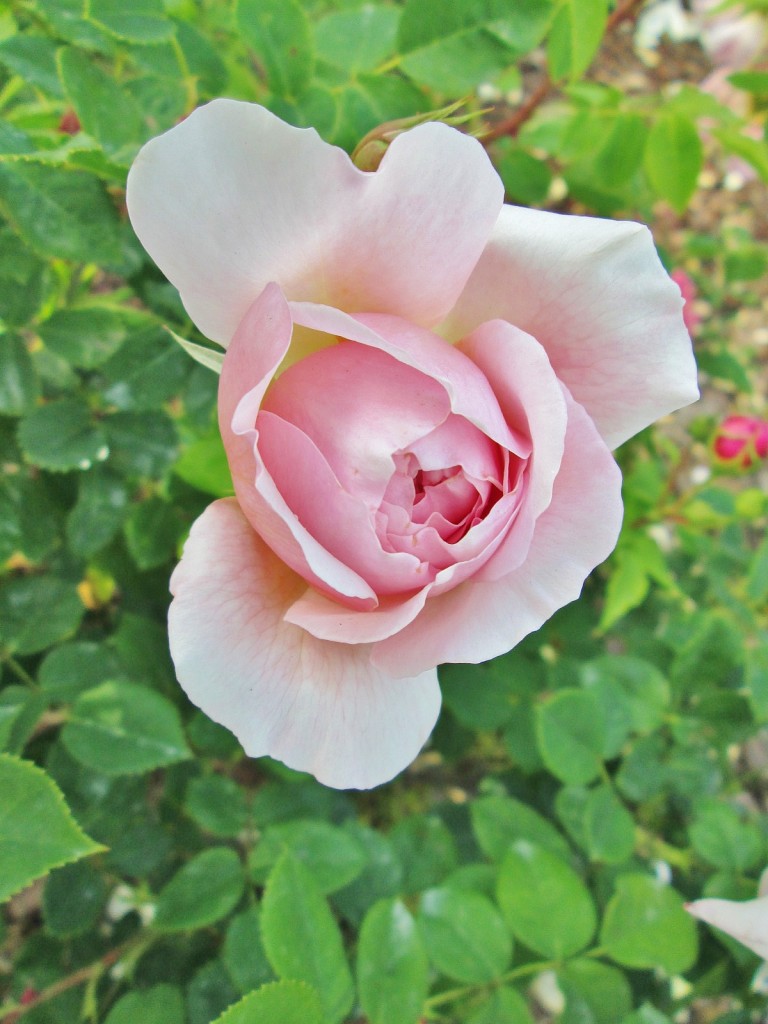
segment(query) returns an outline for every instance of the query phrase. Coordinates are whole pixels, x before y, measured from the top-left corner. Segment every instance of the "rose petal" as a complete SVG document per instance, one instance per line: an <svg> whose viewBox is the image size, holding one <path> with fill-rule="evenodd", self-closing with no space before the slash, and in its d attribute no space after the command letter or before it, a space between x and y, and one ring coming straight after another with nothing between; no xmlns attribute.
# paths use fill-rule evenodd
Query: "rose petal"
<svg viewBox="0 0 768 1024"><path fill-rule="evenodd" d="M299 522L288 507L259 458L257 446L256 418L266 389L290 342L292 325L287 303L278 286L271 283L251 307L239 327L224 360L219 383L219 425L231 470L236 493L241 509L272 550L306 579L344 599L370 607L376 604L375 593L368 584L344 563L329 553Z"/></svg>
<svg viewBox="0 0 768 1024"><path fill-rule="evenodd" d="M314 130L291 127L260 106L220 98L198 109L172 130L149 142L139 153L129 175L127 201L132 224L143 245L180 293L187 311L204 334L226 346L249 307L269 281L276 280L291 298L325 302L348 309L389 312L428 325L438 322L454 304L486 242L503 201L503 187L480 143L442 124L425 124L395 138L376 173L360 172L341 149L324 144Z"/></svg>
<svg viewBox="0 0 768 1024"><path fill-rule="evenodd" d="M658 418L697 399L698 393L691 344L682 319L682 298L661 265L648 230L640 224L554 214L505 205L487 247L456 306L441 331L457 341L489 319L500 318L533 335L545 348L556 373L594 420L610 448L617 445Z"/></svg>
<svg viewBox="0 0 768 1024"><path fill-rule="evenodd" d="M372 510L378 508L394 470L393 453L412 444L446 420L450 413L450 403L445 390L439 383L379 350L351 343L337 343L294 364L274 382L264 402L264 409L293 424L307 435L321 451L341 484L348 492L364 499Z"/></svg>
<svg viewBox="0 0 768 1024"><path fill-rule="evenodd" d="M289 306L295 323L307 328L354 341L379 349L441 383L449 395L452 412L464 417L484 434L518 456L525 457L530 453L530 442L506 423L489 383L480 370L458 348L444 343L443 339L429 331L395 317L375 314L354 317L338 309L314 303L291 302Z"/></svg>
<svg viewBox="0 0 768 1024"><path fill-rule="evenodd" d="M306 585L274 556L254 532L232 498L214 502L194 524L171 584L174 597L168 618L171 649L180 682L192 700L209 716L235 733L249 756L273 756L295 769L312 773L324 784L338 788L369 788L387 781L412 761L429 735L438 714L440 699L436 673L433 668L413 678L393 678L370 664L370 645L344 646L313 639L305 631L283 620L286 609L298 598Z"/></svg>
<svg viewBox="0 0 768 1024"><path fill-rule="evenodd" d="M373 514L359 497L349 494L344 490L320 451L302 431L271 413L261 413L258 420L259 434L259 451L291 518L297 521L320 545L361 577L378 596L410 592L422 588L434 578L434 571L412 553L384 551L375 530Z"/></svg>
<svg viewBox="0 0 768 1024"><path fill-rule="evenodd" d="M728 934L752 950L764 960L768 960L768 897L760 898L741 902L714 898L705 898L686 905L686 909L696 917Z"/></svg>
<svg viewBox="0 0 768 1024"><path fill-rule="evenodd" d="M386 638L400 631L418 615L428 598L431 587L427 586L413 596L402 599L383 600L375 610L361 612L345 608L310 587L290 606L284 617L285 621L301 627L317 638L351 645L372 643Z"/></svg>
<svg viewBox="0 0 768 1024"><path fill-rule="evenodd" d="M476 577L441 595L432 597L416 620L396 635L375 645L372 659L382 670L411 674L433 664L445 662L480 662L507 652L531 632L540 627L556 611L579 596L586 576L613 550L619 533L622 515L620 471L585 411L568 396L568 423L564 455L549 508L538 520L527 558L521 567L498 581L479 582Z"/></svg>

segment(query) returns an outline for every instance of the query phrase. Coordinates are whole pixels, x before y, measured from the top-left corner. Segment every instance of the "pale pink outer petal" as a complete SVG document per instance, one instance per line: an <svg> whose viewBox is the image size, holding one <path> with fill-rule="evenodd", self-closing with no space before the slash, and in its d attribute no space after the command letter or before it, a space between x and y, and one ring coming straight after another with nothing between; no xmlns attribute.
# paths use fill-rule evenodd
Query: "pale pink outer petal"
<svg viewBox="0 0 768 1024"><path fill-rule="evenodd" d="M170 645L179 680L192 701L210 717L235 733L249 756L271 756L298 770L310 772L326 785L338 788L370 788L389 780L412 761L431 732L439 712L440 694L434 667L412 678L395 678L370 664L370 645L340 645L316 639L283 619L286 610L304 590L306 584L272 554L248 523L233 498L214 502L194 524L172 579L173 600L169 614Z"/></svg>
<svg viewBox="0 0 768 1024"><path fill-rule="evenodd" d="M324 143L314 130L291 127L260 106L221 98L198 109L172 130L146 144L135 160L128 179L127 204L134 231L162 271L179 290L188 313L203 333L226 347L247 310L269 281L277 281L290 298L322 302L350 310L386 312L432 326L451 309L482 251L503 202L503 187L482 146L474 139L442 124L428 123L395 138L376 173L359 171L342 150Z"/></svg>
<svg viewBox="0 0 768 1024"><path fill-rule="evenodd" d="M245 316L225 357L219 383L219 425L233 478L236 496L245 515L273 550L306 579L346 600L372 607L377 603L374 592L362 578L318 543L289 509L259 457L257 448L256 419L265 391L290 342L292 323L286 300L277 285L269 284Z"/></svg>
<svg viewBox="0 0 768 1024"><path fill-rule="evenodd" d="M682 320L682 296L659 262L648 228L636 223L564 215L505 206L482 256L453 312L440 331L453 340L459 340L487 320L501 318L532 335L544 346L555 371L579 403L585 407L610 447L616 446L658 418L694 401L698 396L691 342Z"/></svg>
<svg viewBox="0 0 768 1024"><path fill-rule="evenodd" d="M711 898L702 899L686 905L686 909L694 916L728 934L752 950L764 960L768 960L768 897L764 897L742 902Z"/></svg>
<svg viewBox="0 0 768 1024"><path fill-rule="evenodd" d="M622 513L620 472L590 418L567 394L568 420L564 455L549 508L539 517L527 557L519 568L498 581L480 582L473 579L427 602L423 612L399 633L374 645L373 661L385 671L409 675L442 662L482 662L506 652L539 627L557 610L578 597L588 574L607 557L615 545L620 530Z"/></svg>

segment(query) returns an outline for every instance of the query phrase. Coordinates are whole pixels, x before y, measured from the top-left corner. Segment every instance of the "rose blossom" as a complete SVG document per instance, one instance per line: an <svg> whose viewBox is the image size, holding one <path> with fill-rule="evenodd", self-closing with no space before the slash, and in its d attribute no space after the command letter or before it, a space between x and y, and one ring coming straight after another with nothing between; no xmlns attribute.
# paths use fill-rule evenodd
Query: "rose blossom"
<svg viewBox="0 0 768 1024"><path fill-rule="evenodd" d="M360 171L343 151L322 142L313 130L290 127L259 106L219 99L142 149L128 177L128 207L139 238L175 287L199 330L227 349L219 382L219 420L237 497L214 502L195 523L171 582L170 643L179 679L194 703L236 733L249 755L271 755L331 786L369 788L392 777L413 759L434 726L440 703L436 665L442 662L479 662L506 652L580 592L585 578L615 546L621 520L620 475L608 448L696 397L695 370L679 290L662 270L647 229L637 224L556 215L503 205L503 187L480 143L441 123L426 123L395 138L375 173Z"/></svg>
<svg viewBox="0 0 768 1024"><path fill-rule="evenodd" d="M736 415L729 415L719 424L712 442L712 449L717 460L721 465L744 469L752 467L755 463L768 457L768 422L755 417Z"/></svg>

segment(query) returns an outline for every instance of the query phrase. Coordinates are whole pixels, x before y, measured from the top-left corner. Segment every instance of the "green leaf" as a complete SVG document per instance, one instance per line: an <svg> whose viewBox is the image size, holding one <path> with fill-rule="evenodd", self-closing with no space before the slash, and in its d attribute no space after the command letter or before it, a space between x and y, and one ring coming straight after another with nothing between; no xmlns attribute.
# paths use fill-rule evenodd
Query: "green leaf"
<svg viewBox="0 0 768 1024"><path fill-rule="evenodd" d="M565 688L536 707L537 722L537 734L540 752L548 769L563 782L573 785L581 785L589 782L600 774L605 737L605 730L602 709L591 692Z"/></svg>
<svg viewBox="0 0 768 1024"><path fill-rule="evenodd" d="M46 575L7 580L0 588L0 645L10 653L25 655L36 653L69 636L77 630L85 610L74 586L68 582Z"/></svg>
<svg viewBox="0 0 768 1024"><path fill-rule="evenodd" d="M121 0L86 0L86 8L90 19L113 36L124 41L139 43L157 43L171 38L174 34L174 24L165 16L163 0L131 0L130 4L126 4Z"/></svg>
<svg viewBox="0 0 768 1024"><path fill-rule="evenodd" d="M155 916L153 926L160 931L173 932L202 928L214 923L229 914L239 902L244 890L245 880L242 864L236 852L228 847L218 846L204 851L194 856L174 875L157 896Z"/></svg>
<svg viewBox="0 0 768 1024"><path fill-rule="evenodd" d="M351 1009L354 998L354 987L344 952L341 933L311 874L297 858L286 852L277 863L268 880L263 899L262 912L262 930L264 946L272 967L281 978L308 982L319 992L325 1020L330 1024L338 1024Z"/></svg>
<svg viewBox="0 0 768 1024"><path fill-rule="evenodd" d="M562 1019L563 1024L615 1024L632 1010L632 991L625 974L616 968L593 960L577 959L570 962L557 973L558 986L566 997L566 1011Z"/></svg>
<svg viewBox="0 0 768 1024"><path fill-rule="evenodd" d="M763 181L768 181L768 145L764 139L753 139L742 134L738 131L721 129L723 130L714 130L713 134L728 152L748 162L755 170Z"/></svg>
<svg viewBox="0 0 768 1024"><path fill-rule="evenodd" d="M69 547L74 554L88 558L103 548L113 539L123 522L128 511L129 493L127 486L121 478L107 470L96 468L82 475L79 482L78 499L67 519L66 534Z"/></svg>
<svg viewBox="0 0 768 1024"><path fill-rule="evenodd" d="M493 990L467 1018L467 1024L534 1024L525 999L516 990L503 986Z"/></svg>
<svg viewBox="0 0 768 1024"><path fill-rule="evenodd" d="M462 28L405 53L399 65L414 81L447 96L457 96L467 93L480 82L500 72L511 60L510 51L497 37L480 28ZM449 20L448 12L454 8L453 3L449 9L442 5L445 23Z"/></svg>
<svg viewBox="0 0 768 1024"><path fill-rule="evenodd" d="M161 984L147 989L128 992L113 1006L103 1024L136 1024L137 1020L144 1024L184 1024L185 1019L182 995L179 989L171 985Z"/></svg>
<svg viewBox="0 0 768 1024"><path fill-rule="evenodd" d="M511 846L519 839L529 840L552 853L566 859L571 855L567 842L552 824L532 808L514 798L503 796L487 796L473 800L470 806L472 825L479 844L484 853L494 861L502 860Z"/></svg>
<svg viewBox="0 0 768 1024"><path fill-rule="evenodd" d="M34 317L42 304L48 275L46 266L21 239L18 235L0 222L0 317L7 327L23 327Z"/></svg>
<svg viewBox="0 0 768 1024"><path fill-rule="evenodd" d="M401 892L403 876L402 865L388 836L355 820L347 820L344 825L344 830L355 838L365 851L367 862L361 873L350 883L334 894L334 905L343 917L358 927L368 910L377 900L395 896Z"/></svg>
<svg viewBox="0 0 768 1024"><path fill-rule="evenodd" d="M58 787L46 773L31 762L0 753L0 900L5 900L51 870L104 849L85 835L74 820Z"/></svg>
<svg viewBox="0 0 768 1024"><path fill-rule="evenodd" d="M634 608L638 607L645 601L650 589L650 577L644 553L632 544L619 548L612 562L612 569L606 589L604 606L599 625L600 631L606 631L610 629Z"/></svg>
<svg viewBox="0 0 768 1024"><path fill-rule="evenodd" d="M440 682L444 701L461 724L471 729L490 730L505 725L512 716L518 696L512 686L509 672L505 671L499 663L492 662L486 665L445 665L440 668Z"/></svg>
<svg viewBox="0 0 768 1024"><path fill-rule="evenodd" d="M617 879L615 892L607 905L601 931L600 942L612 959L623 966L635 969L660 969L671 975L686 971L695 961L697 953L697 940L694 920L685 912L681 899L673 889L651 877L638 874L628 874Z"/></svg>
<svg viewBox="0 0 768 1024"><path fill-rule="evenodd" d="M411 915L402 902L396 898L378 901L368 912L362 924L358 945L356 970L361 1006L371 1024L415 1024L419 1021L429 986L427 957L419 932Z"/></svg>
<svg viewBox="0 0 768 1024"><path fill-rule="evenodd" d="M115 775L141 773L186 759L192 755L184 739L178 714L174 706L158 693L145 687L125 682L107 682L81 695L72 707L71 714L62 732L62 739L69 753L84 765L106 775Z"/></svg>
<svg viewBox="0 0 768 1024"><path fill-rule="evenodd" d="M186 1007L188 1024L207 1024L221 1014L236 1001L238 994L232 985L223 964L220 959L216 958L208 961L196 971L186 988Z"/></svg>
<svg viewBox="0 0 768 1024"><path fill-rule="evenodd" d="M403 867L402 894L408 894L418 892L442 882L457 865L457 852L453 837L443 821L435 815L414 815L398 822L390 833L390 838Z"/></svg>
<svg viewBox="0 0 768 1024"><path fill-rule="evenodd" d="M481 82L496 75L513 63L515 57L534 48L543 35L551 9L550 0L521 0L513 5L500 0L454 0L448 5L441 0L407 0L401 19L398 35L398 45L403 57L400 65L406 73L420 83L450 95L460 95L473 89Z"/></svg>
<svg viewBox="0 0 768 1024"><path fill-rule="evenodd" d="M351 74L361 71L372 71L395 50L400 11L394 7L367 5L361 8L332 12L321 19L315 27L318 58Z"/></svg>
<svg viewBox="0 0 768 1024"><path fill-rule="evenodd" d="M158 567L173 558L176 552L176 544L183 529L176 508L159 497L153 497L133 507L125 524L124 530L127 546L130 554L139 569L143 571Z"/></svg>
<svg viewBox="0 0 768 1024"><path fill-rule="evenodd" d="M261 910L257 905L253 905L233 918L226 933L222 955L223 962L229 975L240 993L245 994L274 979L274 974L267 959L262 940L261 929Z"/></svg>
<svg viewBox="0 0 768 1024"><path fill-rule="evenodd" d="M70 46L58 51L57 60L62 82L84 131L95 138L111 157L125 149L129 160L142 140L143 126L140 111L132 101L125 89L120 87L112 76L105 73L81 51Z"/></svg>
<svg viewBox="0 0 768 1024"><path fill-rule="evenodd" d="M192 779L187 788L184 807L187 814L202 828L214 835L222 837L236 836L244 830L249 821L249 811L244 789L231 779L224 776L212 774Z"/></svg>
<svg viewBox="0 0 768 1024"><path fill-rule="evenodd" d="M768 646L762 644L753 649L748 649L745 653L745 663L744 676L745 686L752 712L758 722L762 723L768 720Z"/></svg>
<svg viewBox="0 0 768 1024"><path fill-rule="evenodd" d="M90 174L44 166L0 164L0 206L28 245L43 257L61 258L84 263L96 262L109 266L121 266L123 259L122 234L115 209L99 181Z"/></svg>
<svg viewBox="0 0 768 1024"><path fill-rule="evenodd" d="M646 143L644 158L645 172L654 191L662 198L667 200L676 212L683 214L696 188L698 177L703 164L703 149L695 123L689 118L679 114L662 114L651 127Z"/></svg>
<svg viewBox="0 0 768 1024"><path fill-rule="evenodd" d="M441 973L455 980L469 984L484 984L499 978L508 968L512 953L512 942L506 927L498 911L486 897L476 892L449 887L429 889L422 895L418 917L419 927L430 959Z"/></svg>
<svg viewBox="0 0 768 1024"><path fill-rule="evenodd" d="M89 469L94 462L103 461L108 455L105 434L99 425L94 422L87 408L75 399L65 398L50 402L33 410L20 421L18 435L19 443L28 461L44 469L61 472Z"/></svg>
<svg viewBox="0 0 768 1024"><path fill-rule="evenodd" d="M308 985L298 981L278 981L264 986L248 995L215 1020L212 1024L325 1024L320 1001L315 990Z"/></svg>
<svg viewBox="0 0 768 1024"><path fill-rule="evenodd" d="M364 848L351 834L326 822L312 819L301 819L274 825L267 828L252 854L249 863L251 875L256 882L263 883L271 869L287 848L309 871L323 896L334 892L356 879L365 866L367 859Z"/></svg>
<svg viewBox="0 0 768 1024"><path fill-rule="evenodd" d="M40 391L36 373L24 340L17 335L8 333L0 336L0 414L10 416L20 416L32 408L38 399Z"/></svg>
<svg viewBox="0 0 768 1024"><path fill-rule="evenodd" d="M579 79L591 64L602 39L608 12L607 0L560 0L548 39L547 54L550 75L555 82L564 79L572 81Z"/></svg>
<svg viewBox="0 0 768 1024"><path fill-rule="evenodd" d="M125 316L116 310L96 307L58 310L40 326L39 333L46 347L75 367L93 369L109 359L120 347L127 337L129 325Z"/></svg>
<svg viewBox="0 0 768 1024"><path fill-rule="evenodd" d="M742 873L760 864L764 860L765 844L759 827L755 821L745 821L733 806L709 799L698 807L694 819L689 828L690 840L696 853L715 867L736 873Z"/></svg>
<svg viewBox="0 0 768 1024"><path fill-rule="evenodd" d="M591 791L586 804L584 826L589 851L593 859L609 864L619 864L628 859L633 852L635 839L635 828L632 816L618 798L611 785L605 784Z"/></svg>
<svg viewBox="0 0 768 1024"><path fill-rule="evenodd" d="M68 702L77 697L80 693L105 681L117 678L122 674L118 660L114 653L103 644L88 642L74 642L59 645L47 654L39 670L38 682L51 701Z"/></svg>
<svg viewBox="0 0 768 1024"><path fill-rule="evenodd" d="M174 467L174 473L187 483L199 490L215 497L231 496L234 492L233 483L225 450L218 429L208 436L202 437L185 448L181 456Z"/></svg>
<svg viewBox="0 0 768 1024"><path fill-rule="evenodd" d="M0 41L0 63L13 73L20 76L28 83L42 89L45 93L55 97L62 96L61 85L58 78L55 57L58 44L52 39L43 35L29 33L19 34Z"/></svg>
<svg viewBox="0 0 768 1024"><path fill-rule="evenodd" d="M560 858L530 842L520 840L514 844L502 863L499 875L497 894L502 913L513 935L534 951L546 957L559 959L577 953L586 946L594 933L596 925L595 909L588 891L575 871Z"/></svg>
<svg viewBox="0 0 768 1024"><path fill-rule="evenodd" d="M100 369L107 382L103 390L105 401L121 410L148 411L155 409L178 394L186 381L190 368L189 363L174 345L169 344L166 331L153 325L132 333L129 345L123 345Z"/></svg>
<svg viewBox="0 0 768 1024"><path fill-rule="evenodd" d="M164 412L130 412L113 414L104 423L110 455L110 467L128 478L137 477L155 479L160 478L173 463L177 452L178 440L174 424Z"/></svg>
<svg viewBox="0 0 768 1024"><path fill-rule="evenodd" d="M68 938L86 933L96 925L106 900L107 888L104 877L87 862L77 862L57 869L48 877L43 895L43 915L47 932L59 938Z"/></svg>
<svg viewBox="0 0 768 1024"><path fill-rule="evenodd" d="M277 96L295 98L301 95L310 83L314 68L314 46L311 23L302 6L295 0L238 0L235 17L239 29L246 44L253 48L263 62L271 91Z"/></svg>
<svg viewBox="0 0 768 1024"><path fill-rule="evenodd" d="M546 162L535 157L520 148L515 148L509 144L509 140L500 140L504 144L499 147L500 155L497 168L507 194L512 200L529 205L540 204L545 201L552 179L552 174Z"/></svg>
<svg viewBox="0 0 768 1024"><path fill-rule="evenodd" d="M651 662L627 654L617 655L604 655L583 664L580 671L582 685L595 694L602 707L606 709L618 703L627 729L640 734L650 733L662 724L671 698L670 686L661 671ZM607 711L607 730L616 732L620 747L626 735L624 728L611 728L612 714ZM614 753L618 750L614 742L611 746Z"/></svg>
<svg viewBox="0 0 768 1024"><path fill-rule="evenodd" d="M615 118L611 129L603 146L595 158L594 170L600 184L609 189L624 185L641 166L648 130L645 120L640 115L620 113Z"/></svg>

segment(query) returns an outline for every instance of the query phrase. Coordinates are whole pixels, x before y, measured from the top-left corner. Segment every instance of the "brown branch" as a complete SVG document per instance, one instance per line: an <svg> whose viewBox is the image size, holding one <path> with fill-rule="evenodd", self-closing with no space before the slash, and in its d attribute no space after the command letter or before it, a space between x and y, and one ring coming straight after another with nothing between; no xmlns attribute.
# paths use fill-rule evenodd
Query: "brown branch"
<svg viewBox="0 0 768 1024"><path fill-rule="evenodd" d="M22 1017L42 1004L75 987L88 982L94 977L119 961L137 942L134 938L104 954L100 959L80 969L50 985L24 1005L14 1006L4 1011L0 1008L0 1023L5 1024L16 1024Z"/></svg>
<svg viewBox="0 0 768 1024"><path fill-rule="evenodd" d="M489 127L481 136L481 140L484 145L503 137L514 138L540 105L544 102L555 89L555 85L547 71L543 76L536 88L524 103L508 117ZM623 22L636 14L644 0L621 0L606 21L605 36L613 31Z"/></svg>

